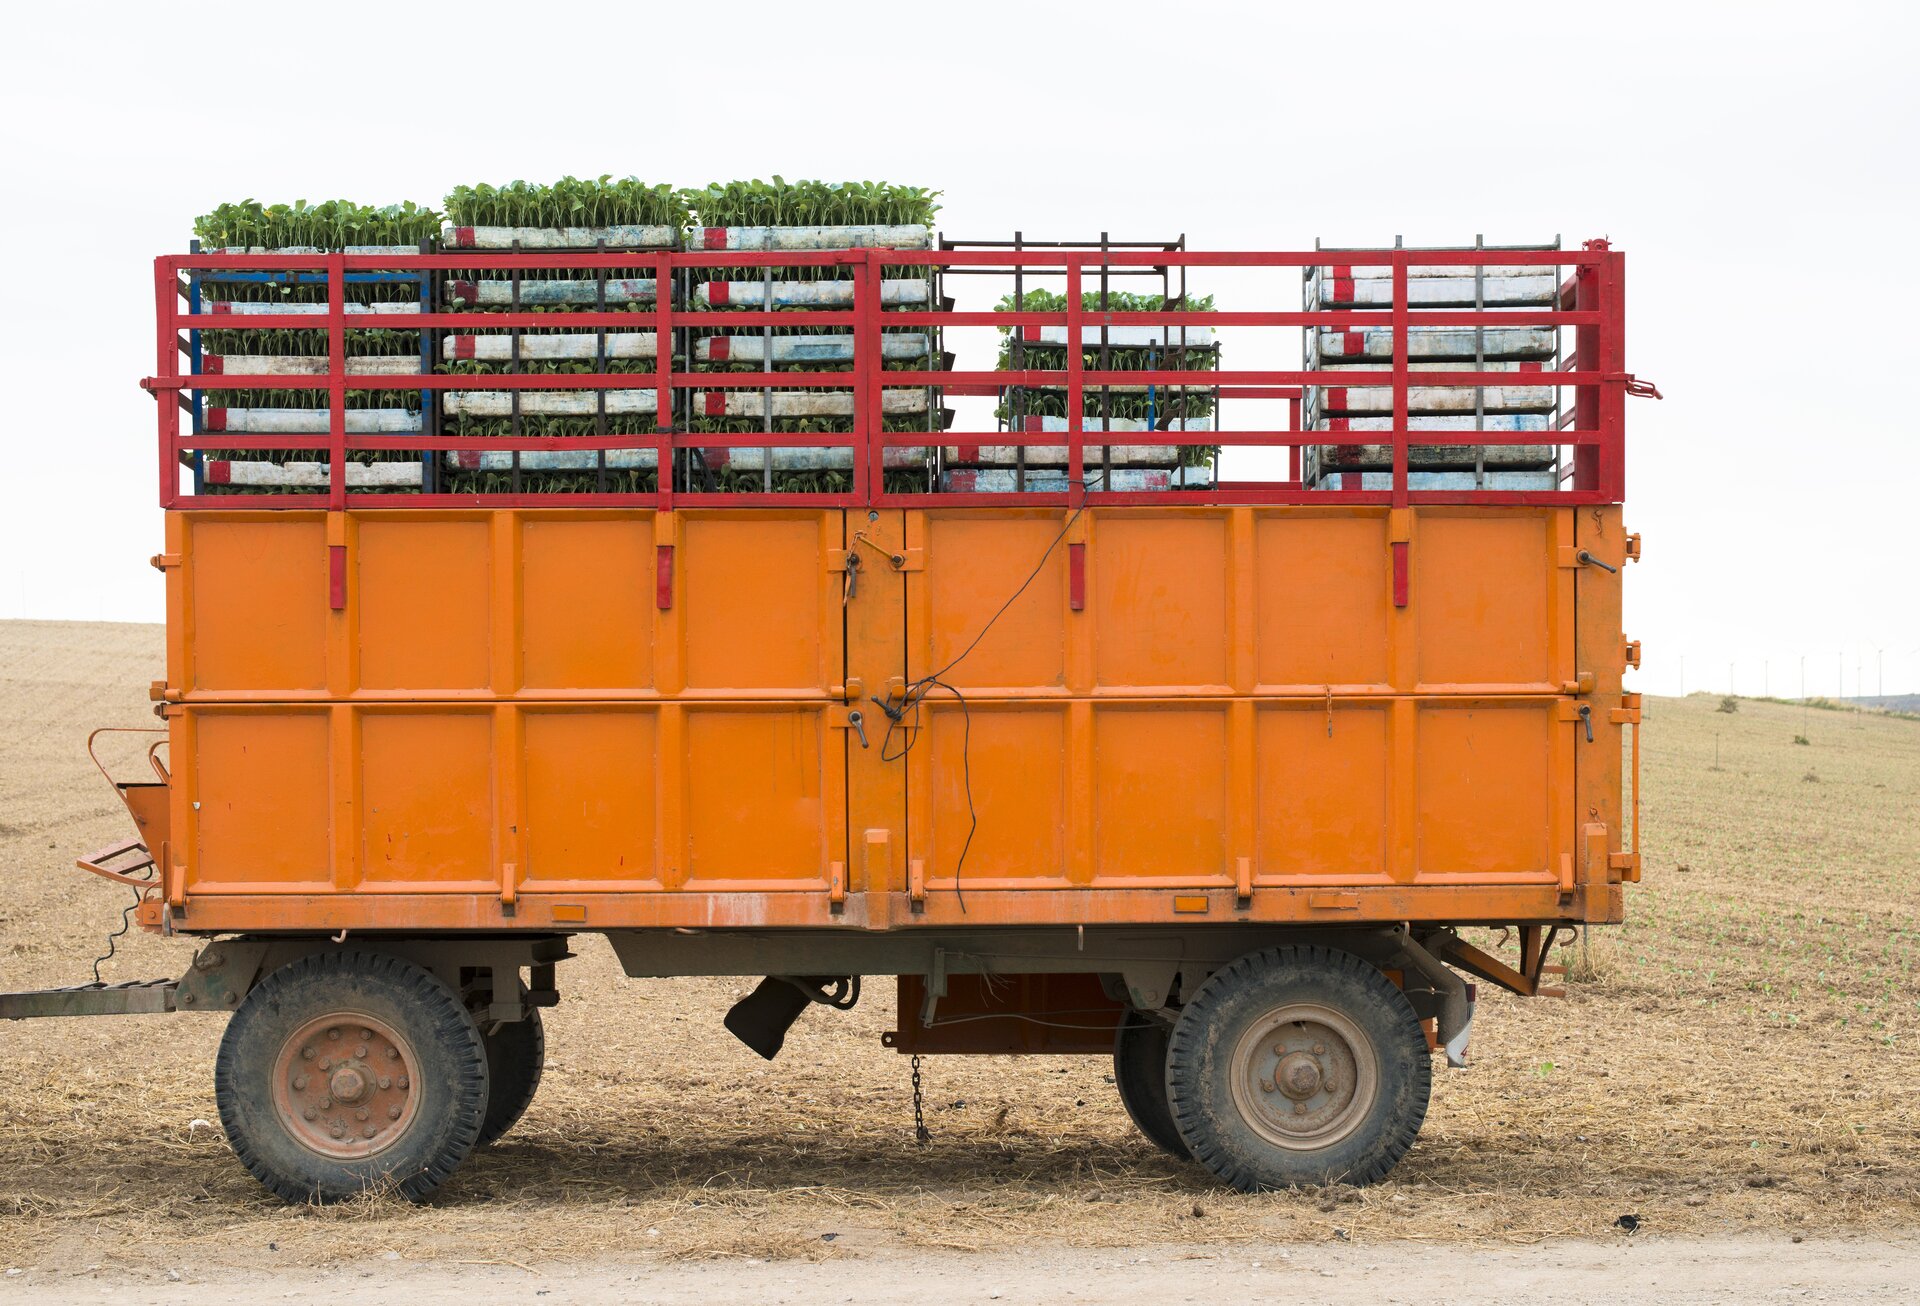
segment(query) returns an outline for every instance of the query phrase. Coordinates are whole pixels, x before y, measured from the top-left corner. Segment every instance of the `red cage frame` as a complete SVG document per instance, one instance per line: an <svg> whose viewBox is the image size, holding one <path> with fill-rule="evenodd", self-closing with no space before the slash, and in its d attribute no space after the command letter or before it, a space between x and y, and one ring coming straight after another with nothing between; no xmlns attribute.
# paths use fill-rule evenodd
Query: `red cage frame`
<svg viewBox="0 0 1920 1306"><path fill-rule="evenodd" d="M735 253L731 252L166 255L155 260L156 374L141 383L158 398L160 499L163 508L656 507L1046 506L1070 501L1113 505L1380 504L1398 507L1435 503L1566 505L1620 502L1624 489L1624 398L1637 384L1624 367L1624 256L1601 240L1577 250L1363 250L1280 252L1061 249ZM853 328L851 369L776 373L778 387L852 389L853 429L836 433L727 436L671 429L675 389L766 388L769 374L676 371L671 347L658 350L650 373L348 376L344 333L358 329L641 327L650 322L660 342L681 327L796 325ZM1227 481L1195 490L986 493L889 493L880 475L886 448L979 444L1068 447L1067 482L1083 484L1086 473L1085 389L1120 384L1216 387L1227 397L1291 400L1292 430L1153 432L1153 443L1288 448L1294 477L1284 481ZM1390 372L1089 370L1079 349L1066 349L1066 368L1048 371L881 370L881 327L1064 326L1071 342L1088 326L1393 328L1396 343ZM687 492L663 474L652 493L380 494L348 492L341 469L353 450L655 449L658 468L670 468L674 449L758 448L850 447L853 487L843 493ZM351 272L514 271L653 267L657 286L672 285L678 269L850 266L855 306L847 310L691 312L656 292L653 310L634 313L421 312L352 318L341 290ZM1409 431L1407 327L1554 326L1574 329L1568 365L1527 380L1575 392L1557 432ZM347 434L345 394L353 390L587 390L653 388L668 420L652 435L552 437ZM1254 311L1086 311L1081 293L1090 268L1317 267L1335 264L1391 268L1394 301L1390 308ZM182 311L183 275L195 271L324 271L330 291L326 316L248 314L244 328L326 330L329 370L324 374L249 376L182 372L183 330L241 325L231 316ZM1394 427L1366 440L1394 448L1391 489L1307 489L1299 481L1300 449L1352 440L1298 429L1300 386L1391 387ZM1066 387L1066 431L887 433L881 422L883 389L936 387L975 395L1010 385ZM882 266L991 269L1065 278L1067 311L884 310L881 298ZM1555 490L1409 490L1409 443L1489 446L1548 443L1575 448L1571 475ZM331 469L327 494L195 495L180 492L182 455L206 447L327 451ZM1431 310L1409 307L1409 267L1422 266L1544 265L1570 269L1551 308ZM330 431L324 435L182 433L183 391L327 389ZM1510 385L1511 372L1421 372L1422 386ZM1095 431L1093 448L1114 442Z"/></svg>

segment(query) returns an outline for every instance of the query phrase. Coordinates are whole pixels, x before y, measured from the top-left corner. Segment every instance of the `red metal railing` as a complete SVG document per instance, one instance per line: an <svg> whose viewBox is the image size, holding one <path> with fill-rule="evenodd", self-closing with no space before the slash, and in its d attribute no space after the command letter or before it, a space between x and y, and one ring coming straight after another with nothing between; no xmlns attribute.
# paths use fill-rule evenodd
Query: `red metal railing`
<svg viewBox="0 0 1920 1306"><path fill-rule="evenodd" d="M888 492L883 473L886 449L963 445L1066 447L1066 483L1085 484L1089 450L1121 442L1085 427L1086 392L1109 385L1215 388L1226 397L1291 400L1289 430L1156 430L1136 438L1157 444L1289 449L1290 480L1222 482L1206 489L1084 490L1086 501L1105 504L1578 504L1618 502L1624 490L1624 397L1635 382L1624 367L1624 256L1598 241L1580 250L1416 250L1269 252L1063 249L737 253L464 252L409 255L169 255L155 260L156 373L142 382L158 399L160 498L165 508L542 506L781 507L1040 505L1081 500L1082 491L1001 493ZM1064 327L1069 343L1102 326L1394 329L1391 371L1369 373L1305 370L1090 370L1075 347L1059 370L881 370L881 328ZM352 493L343 470L355 450L654 450L657 470L673 467L675 450L761 448L851 449L851 488L841 493L717 492L678 490L663 469L652 493ZM1527 382L1573 392L1569 421L1550 431L1414 430L1409 427L1409 326L1571 328L1570 366L1527 376ZM348 390L655 390L657 430L648 435L516 436L348 434L345 401ZM345 333L356 330L545 329L630 330L648 325L656 332L655 370L643 373L443 375L349 375ZM1098 268L1303 268L1335 261L1392 269L1393 304L1386 308L1101 312L1083 308L1082 286ZM650 269L657 289L651 311L539 313L484 311L348 314L343 290L348 273ZM1393 446L1390 489L1310 489L1299 482L1301 448L1352 443L1353 435L1298 430L1300 386L1391 389L1393 429L1368 433L1367 443ZM767 389L850 388L855 412L849 430L824 434L720 434L673 430L674 394L682 390ZM674 330L765 326L852 328L853 362L848 370L733 373L675 369ZM1008 386L1065 388L1066 431L884 431L883 390L932 388L976 394ZM682 269L849 266L854 289L851 309L690 311L662 292ZM919 267L1004 270L1065 279L1065 312L882 309L881 269ZM1555 445L1574 449L1570 471L1554 490L1409 489L1408 451L1411 444L1456 446ZM220 328L325 330L329 368L324 375L193 375L182 370L182 331ZM331 468L327 493L231 496L182 493L182 455L210 448L325 451ZM1428 310L1408 304L1411 266L1552 265L1566 272L1551 308ZM328 391L329 431L304 435L183 432L181 393L196 390L322 390ZM326 316L183 312L182 276L193 271L324 271L329 291ZM1421 371L1420 386L1512 385L1513 372Z"/></svg>

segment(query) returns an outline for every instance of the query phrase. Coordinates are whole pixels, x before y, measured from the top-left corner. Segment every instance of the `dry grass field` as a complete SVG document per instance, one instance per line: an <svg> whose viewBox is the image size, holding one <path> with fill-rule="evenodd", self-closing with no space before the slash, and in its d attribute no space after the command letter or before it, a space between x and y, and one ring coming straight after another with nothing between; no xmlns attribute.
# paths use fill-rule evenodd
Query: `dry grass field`
<svg viewBox="0 0 1920 1306"><path fill-rule="evenodd" d="M889 1248L954 1249L1295 1241L1357 1244L1399 1239L1526 1243L1568 1237L1626 1238L1614 1222L1631 1214L1645 1233L1912 1233L1920 1217L1920 721L1746 701L1724 714L1716 697L1647 704L1646 881L1629 894L1628 925L1596 935L1565 1000L1483 1002L1469 1072L1440 1072L1425 1134L1391 1181L1372 1189L1241 1197L1165 1160L1129 1128L1101 1059L945 1059L928 1063L930 1147L913 1146L906 1061L878 1045L893 1013L884 988L851 1014L809 1013L772 1066L737 1045L718 1022L738 983L624 981L598 941L562 971L545 1087L519 1129L469 1163L433 1204L416 1209L381 1199L320 1212L273 1203L225 1150L211 1094L218 1021L188 1016L0 1025L0 1266L125 1269L292 1267L396 1253L409 1260L534 1265L602 1253L648 1258L828 1258ZM145 684L160 672L158 627L4 622L0 648L0 988L83 982L125 895L70 869L73 855L121 836L125 818L80 747L92 724L148 724ZM137 935L103 969L109 980L177 973L191 945Z"/></svg>

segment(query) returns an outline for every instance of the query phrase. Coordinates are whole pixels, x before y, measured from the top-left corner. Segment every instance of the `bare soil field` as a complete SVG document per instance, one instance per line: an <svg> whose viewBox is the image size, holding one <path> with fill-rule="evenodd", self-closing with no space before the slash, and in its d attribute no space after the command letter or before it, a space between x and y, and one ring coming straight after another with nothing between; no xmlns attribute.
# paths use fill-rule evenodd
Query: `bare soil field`
<svg viewBox="0 0 1920 1306"><path fill-rule="evenodd" d="M1152 1256L1251 1265L1266 1247L1373 1263L1446 1243L1489 1256L1542 1242L1652 1256L1647 1239L1680 1234L1726 1241L1756 1235L1839 1266L1854 1235L1895 1240L1911 1272L1920 1192L1920 721L1753 701L1647 700L1645 882L1629 892L1628 923L1566 953L1576 972L1564 1001L1482 997L1469 1071L1440 1072L1424 1135L1390 1181L1371 1189L1242 1196L1164 1158L1130 1128L1102 1058L954 1058L927 1063L929 1146L914 1146L907 1061L878 1043L894 1014L881 984L855 1012L807 1014L771 1066L726 1035L719 1016L750 981L625 981L599 941L561 971L562 1005L550 1012L547 1080L520 1127L466 1165L430 1206L380 1199L317 1211L272 1202L225 1149L212 1097L212 1064L221 1022L189 1016L0 1024L0 1264L22 1272L1 1282L100 1298L100 1276L238 1284L272 1266L286 1283L347 1286L382 1265L431 1261L472 1283L467 1300L570 1265L757 1261L756 1274L813 1273L805 1263L870 1258L894 1281L955 1256L1056 1258L1068 1287L1084 1269ZM145 685L161 673L159 627L10 622L0 634L0 988L85 982L129 895L71 869L74 855L125 836L126 817L81 747L93 724L149 725ZM133 934L101 968L109 981L177 974L192 944ZM1441 1287L1409 1278L1408 1299L1443 1300Z"/></svg>

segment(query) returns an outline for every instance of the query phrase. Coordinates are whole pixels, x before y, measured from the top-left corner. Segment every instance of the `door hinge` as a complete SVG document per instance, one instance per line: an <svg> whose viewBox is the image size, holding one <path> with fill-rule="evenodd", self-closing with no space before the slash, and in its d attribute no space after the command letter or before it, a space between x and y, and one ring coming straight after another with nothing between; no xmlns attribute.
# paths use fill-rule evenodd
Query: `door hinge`
<svg viewBox="0 0 1920 1306"><path fill-rule="evenodd" d="M174 553L161 553L152 556L149 561L154 569L164 571L168 569L180 567L183 561L182 555Z"/></svg>

